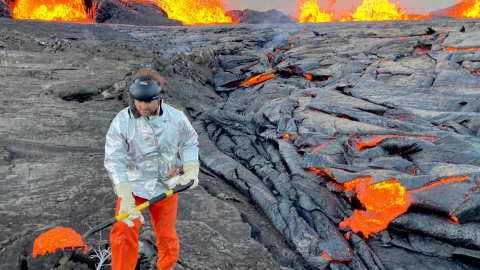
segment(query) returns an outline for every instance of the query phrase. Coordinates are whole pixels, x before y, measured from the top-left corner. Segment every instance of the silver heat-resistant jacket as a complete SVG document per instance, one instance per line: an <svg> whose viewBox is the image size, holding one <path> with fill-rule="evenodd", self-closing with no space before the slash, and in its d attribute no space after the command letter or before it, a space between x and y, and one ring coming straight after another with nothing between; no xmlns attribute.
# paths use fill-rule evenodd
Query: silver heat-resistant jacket
<svg viewBox="0 0 480 270"><path fill-rule="evenodd" d="M169 171L176 167L180 168L183 163L190 161L198 161L198 136L184 113L168 105L161 102L162 115L154 115L147 118L142 116L135 118L129 106L118 113L111 124L106 137L104 165L114 186L123 182L130 182L135 195L143 198L150 199L168 190L167 177Z"/></svg>

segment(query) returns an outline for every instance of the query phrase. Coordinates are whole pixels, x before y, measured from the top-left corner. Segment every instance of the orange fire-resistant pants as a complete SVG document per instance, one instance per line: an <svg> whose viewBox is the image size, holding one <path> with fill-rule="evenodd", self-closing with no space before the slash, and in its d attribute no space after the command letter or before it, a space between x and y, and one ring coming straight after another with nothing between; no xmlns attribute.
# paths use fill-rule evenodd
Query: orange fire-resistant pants
<svg viewBox="0 0 480 270"><path fill-rule="evenodd" d="M148 207L155 235L159 258L157 264L158 268L162 270L169 270L173 268L177 261L179 252L179 243L177 234L174 227L177 211L178 194L173 195ZM110 241L112 254L111 256L112 260L111 265L113 270L133 270L136 266L139 254L139 245L138 240L141 223L139 219L135 219L133 227L129 227L123 222L116 222L110 234ZM140 197L134 196L137 205L148 201ZM118 198L116 209L116 215L118 215L121 198Z"/></svg>

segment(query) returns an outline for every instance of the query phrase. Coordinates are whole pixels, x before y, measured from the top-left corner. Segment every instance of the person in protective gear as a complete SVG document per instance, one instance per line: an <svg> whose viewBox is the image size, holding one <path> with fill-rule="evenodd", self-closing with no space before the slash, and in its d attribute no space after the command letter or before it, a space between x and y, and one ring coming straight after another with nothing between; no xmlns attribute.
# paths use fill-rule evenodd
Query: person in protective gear
<svg viewBox="0 0 480 270"><path fill-rule="evenodd" d="M184 113L164 103L161 96L164 81L157 71L147 68L139 70L134 78L135 82L129 89L129 106L118 113L112 122L106 136L104 165L114 186L114 190L118 197L116 215L127 212L130 216L115 224L110 235L110 240L112 255L112 270L127 270L135 268L138 260L139 246L138 240L140 227L144 220L140 211L136 210L135 206L163 193L177 185L184 185L193 180L194 184L190 188L198 186L199 165L198 156L198 136ZM159 259L157 263L158 269L172 269L177 262L179 250L179 242L174 226L177 210L178 193L148 207L157 242ZM183 174L179 175L179 167L183 167Z"/></svg>

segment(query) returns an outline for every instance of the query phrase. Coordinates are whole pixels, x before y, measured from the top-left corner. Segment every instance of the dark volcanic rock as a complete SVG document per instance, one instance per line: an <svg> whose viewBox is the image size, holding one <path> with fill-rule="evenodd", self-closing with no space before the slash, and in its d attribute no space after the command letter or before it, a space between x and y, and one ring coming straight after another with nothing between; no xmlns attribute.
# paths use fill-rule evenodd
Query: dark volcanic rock
<svg viewBox="0 0 480 270"><path fill-rule="evenodd" d="M179 21L169 19L165 11L153 3L131 1L109 0L99 0L94 4L96 5L95 14L95 22L100 23L125 24L128 25L138 25L167 26L184 25Z"/></svg>
<svg viewBox="0 0 480 270"><path fill-rule="evenodd" d="M131 33L151 35L150 31L157 28L115 26L104 24L72 24L55 22L19 21L2 18L0 25L0 79L3 84L0 111L5 121L0 126L0 180L2 188L0 195L0 213L5 216L0 225L0 269L90 269L87 264L69 250L32 257L33 241L44 232L55 227L68 227L81 234L88 230L88 225L96 225L113 216L116 199L110 182L103 167L104 136L111 121L119 111L125 107L121 97L137 68L148 66L159 69L167 81L164 102L180 109L185 107L188 101L195 101L199 113L215 99L221 99L207 83L218 66L213 49L206 47L193 53L182 50L167 59L149 51L135 49L139 42ZM290 248L265 215L254 209L249 199L218 177L213 177L202 174L200 187L180 195L178 216L176 225L182 247L177 269L285 269L278 261L290 268L303 269L303 258ZM109 227L103 231L103 238L93 234L91 249L99 250L108 246ZM147 221L141 229L141 240L155 242L147 212L144 216ZM156 257L141 260L141 269L156 268ZM85 255L87 259L95 251L91 250Z"/></svg>
<svg viewBox="0 0 480 270"><path fill-rule="evenodd" d="M9 1L5 2L5 0L0 0L0 18L8 18L13 19L13 17L12 12L10 6L7 4L8 2Z"/></svg>
<svg viewBox="0 0 480 270"><path fill-rule="evenodd" d="M288 23L294 23L295 21L281 12L274 9L263 12L260 12L248 9L242 11L238 10L232 10L225 13L235 19L240 23L253 24L267 24Z"/></svg>

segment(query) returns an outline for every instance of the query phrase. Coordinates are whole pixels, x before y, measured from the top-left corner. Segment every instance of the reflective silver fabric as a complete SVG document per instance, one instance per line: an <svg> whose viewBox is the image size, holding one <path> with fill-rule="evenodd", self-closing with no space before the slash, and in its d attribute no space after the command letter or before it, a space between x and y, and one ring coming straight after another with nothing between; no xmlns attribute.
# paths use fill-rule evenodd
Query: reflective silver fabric
<svg viewBox="0 0 480 270"><path fill-rule="evenodd" d="M130 182L135 195L148 199L158 195L168 190L167 177L169 171L176 167L180 168L183 163L190 161L198 161L198 136L184 113L162 102L161 107L163 112L161 116L140 117L135 118L128 107L119 112L112 122L106 137L104 165L114 186L122 182Z"/></svg>

